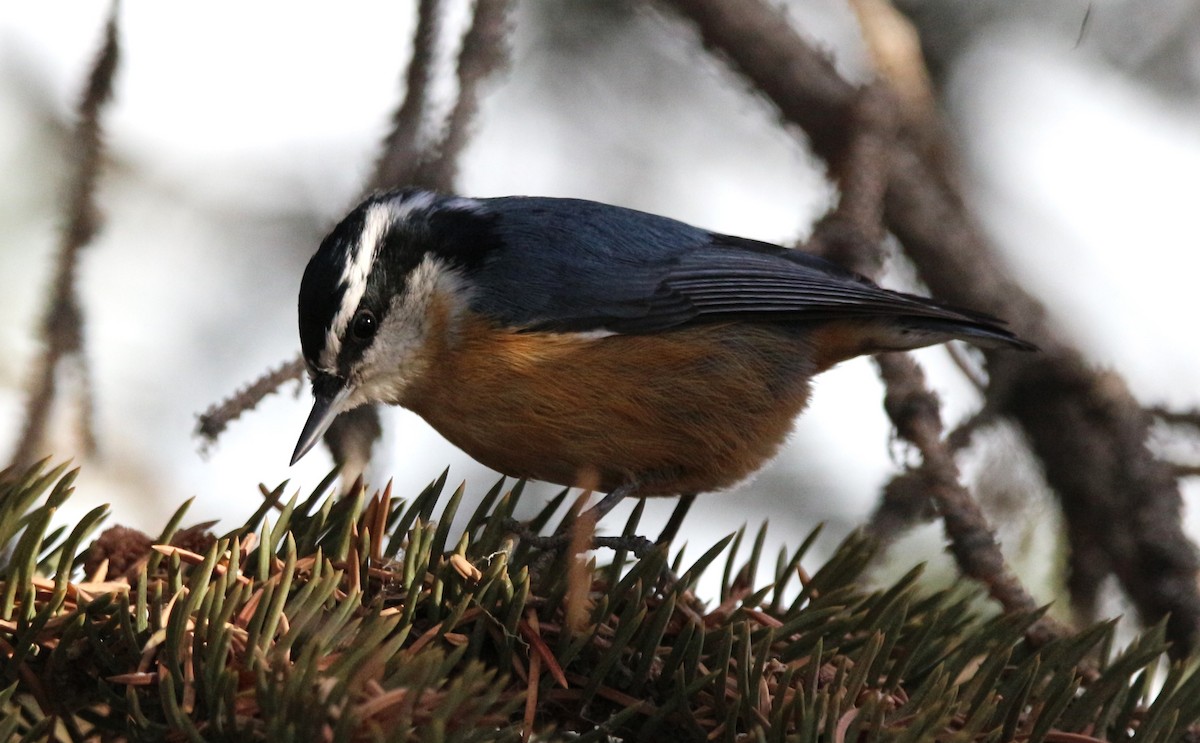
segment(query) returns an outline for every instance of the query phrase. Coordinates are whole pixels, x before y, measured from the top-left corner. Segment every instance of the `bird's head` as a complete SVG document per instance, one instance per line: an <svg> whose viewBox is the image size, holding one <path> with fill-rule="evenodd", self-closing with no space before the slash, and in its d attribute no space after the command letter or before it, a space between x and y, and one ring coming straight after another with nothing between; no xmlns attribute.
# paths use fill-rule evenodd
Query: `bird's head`
<svg viewBox="0 0 1200 743"><path fill-rule="evenodd" d="M415 189L374 195L355 208L326 237L306 267L299 294L299 330L303 354L311 381L315 403L293 454L292 464L311 449L339 413L369 402L402 404L414 381L428 372L430 350L439 335L450 332L456 318L465 310L471 293L464 272L476 257L471 233L487 229L488 216L482 202Z"/></svg>

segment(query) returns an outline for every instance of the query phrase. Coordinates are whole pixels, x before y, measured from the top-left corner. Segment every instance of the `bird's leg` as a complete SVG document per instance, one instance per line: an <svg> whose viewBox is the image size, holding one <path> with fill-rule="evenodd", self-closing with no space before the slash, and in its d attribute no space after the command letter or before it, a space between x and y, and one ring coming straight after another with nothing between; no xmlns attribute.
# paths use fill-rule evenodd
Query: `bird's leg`
<svg viewBox="0 0 1200 743"><path fill-rule="evenodd" d="M593 506L578 517L592 519L593 523L597 523L608 513L625 498L636 492L638 486L636 482L629 481L612 490Z"/></svg>
<svg viewBox="0 0 1200 743"><path fill-rule="evenodd" d="M555 550L565 548L570 541L574 525L584 520L589 521L593 526L625 498L636 492L638 484L630 481L612 490L593 506L575 518L561 524L552 535L543 536L532 533L524 524L515 522L509 525L510 529L524 541L537 548ZM640 559L653 550L654 544L644 537L610 536L599 537L592 535L592 548L627 549Z"/></svg>
<svg viewBox="0 0 1200 743"><path fill-rule="evenodd" d="M681 496L666 525L655 542L656 545L669 544L674 540L685 518L696 498L696 493L686 493Z"/></svg>
<svg viewBox="0 0 1200 743"><path fill-rule="evenodd" d="M638 559L642 559L654 549L655 545L645 538L637 535L627 536L598 536L592 535L592 548L626 549L635 555ZM578 519L589 519L593 529L600 520L625 498L635 493L638 488L638 483L630 481L612 490L590 509L581 514ZM572 527L568 523L567 530Z"/></svg>

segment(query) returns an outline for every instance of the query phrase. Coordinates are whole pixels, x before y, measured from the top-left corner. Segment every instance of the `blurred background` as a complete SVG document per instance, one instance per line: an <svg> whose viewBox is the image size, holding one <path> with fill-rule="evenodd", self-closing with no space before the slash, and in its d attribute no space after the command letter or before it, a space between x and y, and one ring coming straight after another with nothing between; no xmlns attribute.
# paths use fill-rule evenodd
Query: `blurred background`
<svg viewBox="0 0 1200 743"><path fill-rule="evenodd" d="M218 2L198 7L131 1L120 9L121 59L114 100L103 116L108 156L97 194L105 216L102 233L84 252L79 281L100 451L83 463L77 494L59 516L66 523L98 503L114 502L114 521L156 533L184 498L195 497L186 523L216 518L232 529L260 504L256 483L311 490L332 464L322 449L291 469L286 464L311 403L307 390L292 384L238 421L204 454L194 434L196 414L298 351L295 304L300 274L323 234L356 202L401 93L416 2ZM961 163L965 192L1013 271L1093 361L1122 373L1143 402L1200 407L1199 240L1195 226L1200 180L1200 7L1198 0L896 0L917 23ZM835 195L801 137L700 48L690 27L652 5L612 0L523 0L517 3L511 70L490 87L461 166L461 191L468 195L538 194L596 199L672 216L711 229L788 245L804 238ZM0 458L7 459L17 440L58 238L73 110L100 39L108 4L57 1L0 4ZM769 468L731 493L701 497L683 529L695 555L736 526L771 521L768 556L823 522L822 551L869 517L882 486L911 456L891 439L873 366L860 358L823 375L788 447ZM985 433L962 459L1021 574L1041 601L1055 597L1060 581L1055 508L1017 434L1001 427ZM449 465L451 486L466 479L469 496L481 496L497 477L463 456L410 412L389 410L384 456L371 469L377 484L394 477L397 494L414 494ZM796 29L826 47L845 76L862 81L870 74L854 16L844 0L795 0L786 4ZM952 426L977 408L978 398L941 348L919 352ZM897 571L940 556L940 526L933 524L894 546L888 561ZM56 409L49 452L62 459L80 451L70 404ZM1192 534L1200 533L1196 478L1184 483ZM654 501L642 531L655 534L673 502ZM911 270L897 259L883 283L913 289ZM528 513L558 488L542 486L523 502ZM452 59L446 59L442 101L453 100ZM462 31L467 9L456 6L448 32ZM60 380L69 402L78 381L69 368ZM615 533L627 508L606 525Z"/></svg>

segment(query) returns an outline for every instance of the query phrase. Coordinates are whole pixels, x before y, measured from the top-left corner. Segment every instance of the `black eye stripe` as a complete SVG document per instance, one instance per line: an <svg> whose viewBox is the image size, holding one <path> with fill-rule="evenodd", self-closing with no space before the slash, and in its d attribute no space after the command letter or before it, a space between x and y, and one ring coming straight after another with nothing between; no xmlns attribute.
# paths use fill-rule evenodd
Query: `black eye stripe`
<svg viewBox="0 0 1200 743"><path fill-rule="evenodd" d="M358 363L379 334L395 299L408 289L410 276L430 254L466 274L482 266L498 239L493 235L495 218L478 202L449 198L418 190L381 192L364 200L327 235L305 269L299 300L299 326L304 356L312 367L332 364L342 375ZM365 308L374 314L374 326L369 319L356 326L356 320ZM389 217L382 227L376 209L384 209ZM330 332L338 336L330 343ZM360 265L369 258L370 266ZM370 257L361 252L370 249ZM364 244L369 235L371 245Z"/></svg>

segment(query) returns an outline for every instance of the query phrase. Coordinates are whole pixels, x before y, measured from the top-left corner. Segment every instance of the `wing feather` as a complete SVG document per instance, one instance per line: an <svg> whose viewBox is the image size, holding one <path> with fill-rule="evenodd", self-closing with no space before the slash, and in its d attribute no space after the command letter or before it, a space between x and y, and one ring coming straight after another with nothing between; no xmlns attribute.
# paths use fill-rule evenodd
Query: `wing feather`
<svg viewBox="0 0 1200 743"><path fill-rule="evenodd" d="M497 243L492 259L485 261L475 277L484 287L481 310L507 324L524 330L603 331L627 334L651 333L694 324L740 320L786 325L818 320L896 318L961 324L1003 340L1012 337L995 318L913 295L887 290L822 258L771 244L709 232L667 218L593 202L564 199L509 197L487 200ZM523 286L524 292L512 292L512 286Z"/></svg>

